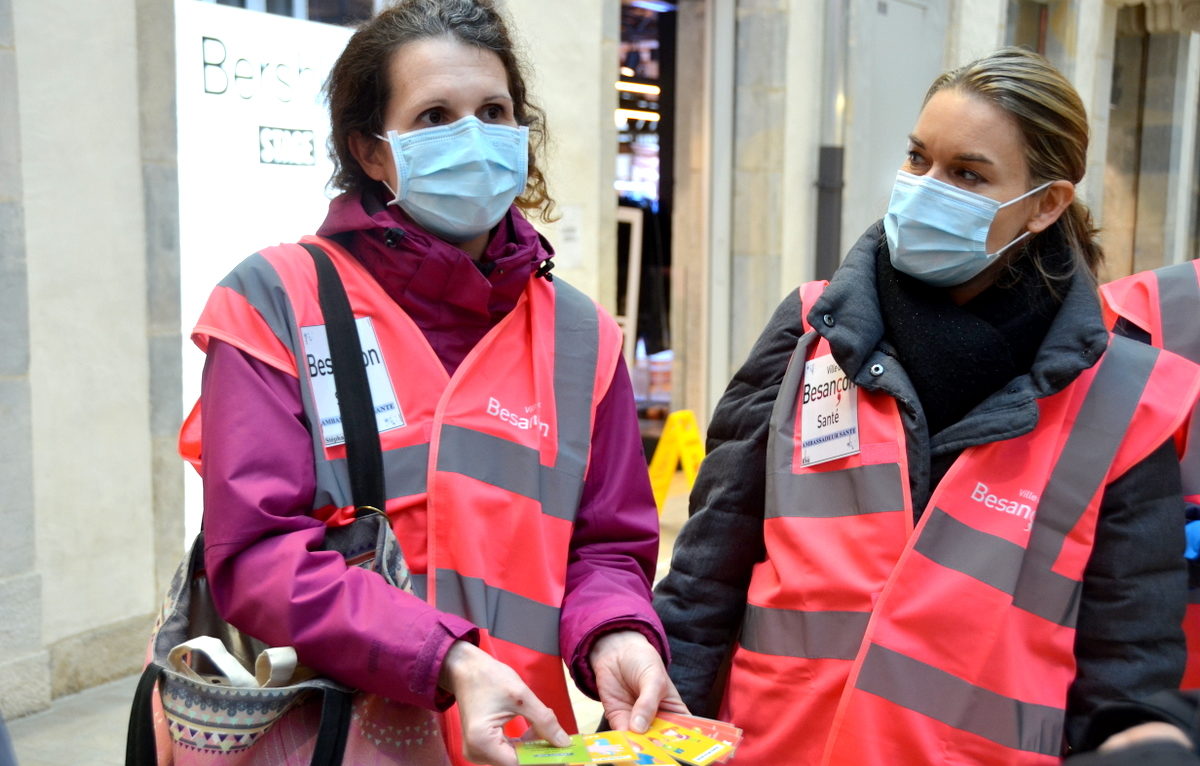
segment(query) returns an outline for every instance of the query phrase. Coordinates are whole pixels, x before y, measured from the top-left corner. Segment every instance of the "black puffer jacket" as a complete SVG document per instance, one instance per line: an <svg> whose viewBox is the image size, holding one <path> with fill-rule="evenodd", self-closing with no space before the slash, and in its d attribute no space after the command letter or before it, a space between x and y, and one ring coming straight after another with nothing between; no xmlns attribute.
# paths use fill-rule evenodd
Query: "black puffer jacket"
<svg viewBox="0 0 1200 766"><path fill-rule="evenodd" d="M678 538L670 572L656 588L655 604L668 633L673 659L670 674L693 713L715 715L722 669L741 622L752 566L765 556L763 533L765 458L769 417L790 355L802 331L800 297L794 292L781 303L741 369L734 376L711 419L705 460L691 496L691 516ZM1185 601L1182 506L1177 458L1169 442L1104 490L1094 550L1086 571L1077 631L1078 674L1068 701L1067 740L1072 747L1081 747L1085 719L1100 703L1141 697L1178 684L1185 658L1181 622ZM881 224L874 225L855 245L814 307L804 309L812 325L828 340L837 363L857 385L896 397L905 427L913 507L922 508L953 459L967 447L1020 436L1036 427L1037 399L1056 393L1099 359L1108 343L1094 286L1082 272L1070 278L1026 370L990 394L981 390L972 409L931 437L918 395L888 339L877 284L877 257L885 246ZM1054 246L1054 229L1035 240L1031 247ZM869 370L877 363L885 371L876 377Z"/></svg>

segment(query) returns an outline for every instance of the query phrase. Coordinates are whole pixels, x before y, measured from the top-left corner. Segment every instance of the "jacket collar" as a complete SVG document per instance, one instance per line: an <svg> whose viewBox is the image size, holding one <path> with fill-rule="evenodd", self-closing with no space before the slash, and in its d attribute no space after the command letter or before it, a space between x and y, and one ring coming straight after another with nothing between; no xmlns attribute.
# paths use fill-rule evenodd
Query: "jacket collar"
<svg viewBox="0 0 1200 766"><path fill-rule="evenodd" d="M327 217L317 233L338 241L358 258L389 295L425 329L463 325L488 327L513 308L538 264L553 254L544 240L514 207L498 224L478 264L462 250L426 232L395 206L387 205L369 192L343 194L331 202Z"/></svg>
<svg viewBox="0 0 1200 766"><path fill-rule="evenodd" d="M868 229L850 251L820 298L807 313L808 322L829 341L835 359L855 382L871 387L872 377L864 367L868 359L880 352L889 353L881 314L875 263L877 252L886 246L882 222L877 222ZM1107 346L1109 335L1103 324L1096 290L1090 275L1079 268L1068 280L1062 304L1052 321L1029 372L1021 376L1001 393L1027 400L1049 396L1059 391L1097 361Z"/></svg>

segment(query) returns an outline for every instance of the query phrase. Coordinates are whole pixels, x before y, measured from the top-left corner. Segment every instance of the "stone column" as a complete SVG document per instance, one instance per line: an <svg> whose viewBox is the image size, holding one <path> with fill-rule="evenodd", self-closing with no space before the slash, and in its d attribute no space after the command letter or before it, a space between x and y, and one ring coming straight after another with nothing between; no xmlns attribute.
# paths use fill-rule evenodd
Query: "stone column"
<svg viewBox="0 0 1200 766"><path fill-rule="evenodd" d="M788 56L789 0L741 0L738 5L735 77L733 218L730 317L730 366L735 369L744 360L777 303L782 250L782 206L787 106L787 67L782 65Z"/></svg>
<svg viewBox="0 0 1200 766"><path fill-rule="evenodd" d="M153 509L156 594L164 593L183 552L184 532L183 464L177 452L177 437L183 405L181 401L181 340L179 220L176 105L174 4L160 0L137 0L138 82L141 103L140 116L145 227L146 290L149 366L149 393L152 463L151 485Z"/></svg>
<svg viewBox="0 0 1200 766"><path fill-rule="evenodd" d="M10 0L18 87L4 89L4 98L20 98L16 107L2 110L20 124L19 160L24 229L24 282L28 299L28 392L29 444L16 487L33 487L22 507L32 518L41 588L40 644L50 655L51 695L67 694L138 670L157 600L150 434L145 195L142 178L142 132L137 39L138 13L133 0L84 5L66 0ZM6 449L23 441L4 439ZM171 66L162 75L173 78Z"/></svg>
<svg viewBox="0 0 1200 766"><path fill-rule="evenodd" d="M1067 77L1079 92L1088 114L1091 133L1086 174L1077 194L1092 211L1098 223L1103 220L1104 172L1110 107L1117 8L1110 3L1087 0L1066 0L1051 5L1046 55Z"/></svg>
<svg viewBox="0 0 1200 766"><path fill-rule="evenodd" d="M574 0L568 3L547 3L542 0L504 0L513 22L513 31L528 59L530 94L546 111L550 138L542 168L562 218L547 226L536 220L558 252L555 271L615 313L616 291L616 194L612 186L616 160L617 137L613 114L618 100L614 84L618 76L619 0Z"/></svg>
<svg viewBox="0 0 1200 766"><path fill-rule="evenodd" d="M36 568L36 543L34 506L30 374L30 344L21 160L22 147L18 116L18 90L12 0L0 0L0 328L5 342L0 343L0 423L4 423L4 436L0 440L0 545L0 714L11 719L50 705L50 657L42 642L42 579Z"/></svg>

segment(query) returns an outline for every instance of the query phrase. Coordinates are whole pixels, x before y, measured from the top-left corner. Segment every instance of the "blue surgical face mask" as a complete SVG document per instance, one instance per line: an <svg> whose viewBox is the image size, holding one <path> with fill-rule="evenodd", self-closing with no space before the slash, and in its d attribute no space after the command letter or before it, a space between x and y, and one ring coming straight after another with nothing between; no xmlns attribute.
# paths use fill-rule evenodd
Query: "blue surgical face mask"
<svg viewBox="0 0 1200 766"><path fill-rule="evenodd" d="M392 150L398 184L391 204L396 204L424 229L449 242L462 243L486 233L500 221L514 201L524 190L527 177L528 147L528 128L483 123L475 117L468 116L450 124L400 133L390 130L385 138Z"/></svg>
<svg viewBox="0 0 1200 766"><path fill-rule="evenodd" d="M990 198L961 189L928 176L919 176L900 170L897 175L884 224L892 264L896 269L931 285L945 287L963 284L983 271L1007 250L1032 235L1028 230L994 253L986 253L986 239L998 211L1048 187L1053 182L1048 182L1002 204Z"/></svg>

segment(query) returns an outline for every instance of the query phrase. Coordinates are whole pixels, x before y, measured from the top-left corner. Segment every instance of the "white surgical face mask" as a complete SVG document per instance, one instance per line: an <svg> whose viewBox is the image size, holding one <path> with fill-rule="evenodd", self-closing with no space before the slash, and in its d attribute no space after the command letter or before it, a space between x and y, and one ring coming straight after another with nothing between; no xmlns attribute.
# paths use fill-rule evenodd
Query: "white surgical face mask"
<svg viewBox="0 0 1200 766"><path fill-rule="evenodd" d="M514 201L524 190L527 178L528 128L484 123L472 115L450 124L400 133L388 130L386 139L392 151L398 185L392 201L426 230L449 242L458 243L471 240L487 232L501 220Z"/></svg>
<svg viewBox="0 0 1200 766"><path fill-rule="evenodd" d="M967 191L928 176L919 176L899 170L884 223L892 265L898 270L934 286L946 287L962 284L979 274L1011 247L1030 236L1028 230L992 254L986 252L986 239L998 211L1048 187L1052 182L1045 183L1003 204L982 195Z"/></svg>

